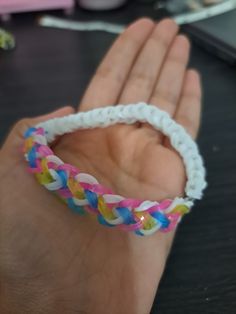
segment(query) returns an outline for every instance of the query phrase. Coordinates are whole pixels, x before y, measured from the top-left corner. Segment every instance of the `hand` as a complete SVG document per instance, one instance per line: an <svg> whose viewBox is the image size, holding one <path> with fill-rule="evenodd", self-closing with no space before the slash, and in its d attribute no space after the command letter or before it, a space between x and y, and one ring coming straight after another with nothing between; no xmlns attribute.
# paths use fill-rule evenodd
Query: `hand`
<svg viewBox="0 0 236 314"><path fill-rule="evenodd" d="M72 313L76 311L82 313L143 314L149 312L162 274L173 237L173 232L168 234L157 233L149 237L141 237L102 226L89 216L83 217L75 216L51 194L36 183L34 179L26 170L26 164L18 151L22 141L22 135L28 126L50 118L46 116L35 119L23 120L15 126L0 153L0 173L3 180L0 184L0 226L1 230L0 253L0 274L3 280L2 307L6 313L25 313L26 309L31 313ZM132 25L116 40L96 72L78 108L83 111L102 106L133 103L143 101L153 104L166 111L195 138L198 130L200 117L201 91L199 76L195 70L186 70L189 56L189 43L185 36L177 35L178 26L170 20L164 20L157 25L147 19L142 19ZM171 147L167 139L146 124L118 125L105 129L85 130L63 136L53 147L56 154L63 160L76 166L81 170L95 176L101 183L120 195L134 198L155 200L182 195L185 182L185 172L181 158ZM62 116L72 112L72 108L65 108L54 113L50 117Z"/></svg>

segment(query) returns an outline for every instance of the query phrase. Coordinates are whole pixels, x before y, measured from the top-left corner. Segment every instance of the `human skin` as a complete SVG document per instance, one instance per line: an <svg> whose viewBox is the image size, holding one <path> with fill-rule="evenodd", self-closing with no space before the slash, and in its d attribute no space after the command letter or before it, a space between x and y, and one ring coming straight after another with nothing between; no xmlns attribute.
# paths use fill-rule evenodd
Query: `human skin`
<svg viewBox="0 0 236 314"><path fill-rule="evenodd" d="M53 117L64 116L75 111L70 107L65 107L51 114L36 118L22 120L14 126L0 151L0 280L1 284L0 297L0 312L4 314L46 313L141 314L149 313L163 272L175 232L164 234L158 232L149 237L144 237L99 225L95 219L89 215L81 217L74 214L54 196L37 183L33 176L27 172L27 166L20 149L23 142L23 133L30 126ZM86 111L93 108L121 103L125 104L143 101L153 104L166 111L195 138L199 127L201 104L201 91L199 75L195 70L187 69L190 45L186 37L178 34L178 27L173 21L166 19L157 24L148 19L141 19L132 24L115 42L98 68L89 85L79 106L79 111ZM66 162L75 165L82 171L92 174L103 184L119 194L127 197L154 200L159 200L183 195L186 176L181 158L171 147L167 139L160 133L145 124L119 125L103 129L85 130L62 136L52 147L56 154Z"/></svg>

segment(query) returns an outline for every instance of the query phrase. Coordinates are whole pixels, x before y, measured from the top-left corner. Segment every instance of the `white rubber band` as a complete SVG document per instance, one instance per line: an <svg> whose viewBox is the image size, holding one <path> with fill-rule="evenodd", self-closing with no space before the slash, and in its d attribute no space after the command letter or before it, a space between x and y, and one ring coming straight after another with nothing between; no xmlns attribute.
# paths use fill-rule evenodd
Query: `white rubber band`
<svg viewBox="0 0 236 314"><path fill-rule="evenodd" d="M206 186L205 175L205 170L202 158L199 153L197 145L187 133L183 127L170 118L170 116L165 112L152 105L149 105L145 103L137 103L139 104L120 105L94 109L86 112L82 112L59 118L55 118L39 124L35 127L42 127L46 132L46 136L48 143L52 142L55 138L55 137L81 129L95 128L97 127L104 128L119 123L132 124L139 121L139 122L148 123L155 129L161 132L169 138L172 146L182 157L186 169L187 181L185 189L186 195L190 202L194 199L201 199L203 190Z"/></svg>

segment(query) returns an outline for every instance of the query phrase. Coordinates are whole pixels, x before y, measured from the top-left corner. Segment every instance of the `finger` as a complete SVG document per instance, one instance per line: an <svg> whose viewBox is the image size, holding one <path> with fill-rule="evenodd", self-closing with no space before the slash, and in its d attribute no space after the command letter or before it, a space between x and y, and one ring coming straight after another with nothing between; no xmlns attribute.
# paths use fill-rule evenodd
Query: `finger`
<svg viewBox="0 0 236 314"><path fill-rule="evenodd" d="M173 117L181 92L184 77L187 64L188 63L190 46L188 39L182 35L178 35L175 39L164 63L159 77L156 86L150 99L150 103L156 105L161 109L167 112Z"/></svg>
<svg viewBox="0 0 236 314"><path fill-rule="evenodd" d="M201 82L200 77L197 71L193 70L188 70L186 73L182 94L176 113L174 117L177 123L181 124L191 136L195 139L197 135L199 129L201 112L201 98L202 94L201 89Z"/></svg>
<svg viewBox="0 0 236 314"><path fill-rule="evenodd" d="M75 109L69 106L65 107L61 108L51 113L37 117L33 118L29 118L23 119L16 123L16 124L12 129L5 142L3 146L3 149L9 149L13 151L11 152L15 155L17 152L16 148L19 147L22 143L24 134L29 127L32 127L39 123L53 118L60 117L74 113Z"/></svg>
<svg viewBox="0 0 236 314"><path fill-rule="evenodd" d="M157 77L169 48L178 30L178 27L176 23L170 19L166 19L157 24L150 36L147 40L138 57L135 63L127 80L126 84L120 97L119 103L129 103L141 101L148 101L155 84Z"/></svg>
<svg viewBox="0 0 236 314"><path fill-rule="evenodd" d="M88 110L96 107L100 107L108 105L112 105L116 103L121 92L121 90L127 78L129 72L140 50L150 34L155 24L150 19L143 18L134 23L129 27L120 35L111 48L98 68L81 102L80 107L81 110Z"/></svg>

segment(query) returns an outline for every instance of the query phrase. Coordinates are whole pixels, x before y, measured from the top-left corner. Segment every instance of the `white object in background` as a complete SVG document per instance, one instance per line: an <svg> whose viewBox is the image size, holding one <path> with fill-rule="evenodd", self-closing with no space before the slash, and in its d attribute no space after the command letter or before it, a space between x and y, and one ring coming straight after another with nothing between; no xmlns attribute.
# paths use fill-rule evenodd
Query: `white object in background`
<svg viewBox="0 0 236 314"><path fill-rule="evenodd" d="M104 31L110 33L116 34L120 34L125 28L125 26L99 21L84 22L80 22L68 20L63 19L50 16L44 16L39 19L39 25L46 27L53 27L63 29L75 30L80 31Z"/></svg>
<svg viewBox="0 0 236 314"><path fill-rule="evenodd" d="M79 5L82 7L86 9L95 10L107 10L116 8L122 5L127 1L125 0L78 0Z"/></svg>
<svg viewBox="0 0 236 314"><path fill-rule="evenodd" d="M191 12L180 14L173 16L173 18L177 24L181 25L183 24L187 24L195 22L209 18L215 16L228 12L236 8L236 0L226 0L224 1L219 3L208 7L206 7L195 12ZM154 9L158 10L160 8L159 3L158 1L157 3L154 7Z"/></svg>

